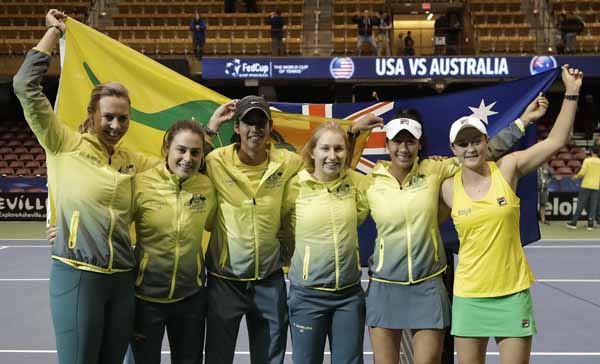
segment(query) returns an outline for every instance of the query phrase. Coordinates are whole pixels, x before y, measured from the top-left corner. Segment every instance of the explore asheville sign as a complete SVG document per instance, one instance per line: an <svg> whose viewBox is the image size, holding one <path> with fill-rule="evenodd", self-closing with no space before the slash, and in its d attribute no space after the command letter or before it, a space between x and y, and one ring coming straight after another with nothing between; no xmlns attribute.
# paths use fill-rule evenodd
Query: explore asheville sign
<svg viewBox="0 0 600 364"><path fill-rule="evenodd" d="M202 78L209 79L321 79L337 80L380 79L442 78L520 78L538 74L566 63L583 70L587 77L600 77L600 57L590 56L541 56L502 57L492 56L468 57L380 57L286 58L222 58L204 57L203 62Z"/></svg>
<svg viewBox="0 0 600 364"><path fill-rule="evenodd" d="M0 221L44 221L46 218L46 211L47 193L44 192L40 193L12 193L0 193Z"/></svg>

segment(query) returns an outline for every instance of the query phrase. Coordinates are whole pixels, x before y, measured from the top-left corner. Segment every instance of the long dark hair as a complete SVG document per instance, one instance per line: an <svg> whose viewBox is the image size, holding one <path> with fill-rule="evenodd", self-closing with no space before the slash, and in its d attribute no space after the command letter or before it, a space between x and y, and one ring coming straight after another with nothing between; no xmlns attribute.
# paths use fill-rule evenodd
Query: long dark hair
<svg viewBox="0 0 600 364"><path fill-rule="evenodd" d="M423 132L419 140L421 147L418 153L419 160L426 158L427 154L427 141L425 133L425 129L423 119L420 113L417 109L411 108L407 108L405 109L401 109L395 114L394 118L409 118L417 121L421 126Z"/></svg>

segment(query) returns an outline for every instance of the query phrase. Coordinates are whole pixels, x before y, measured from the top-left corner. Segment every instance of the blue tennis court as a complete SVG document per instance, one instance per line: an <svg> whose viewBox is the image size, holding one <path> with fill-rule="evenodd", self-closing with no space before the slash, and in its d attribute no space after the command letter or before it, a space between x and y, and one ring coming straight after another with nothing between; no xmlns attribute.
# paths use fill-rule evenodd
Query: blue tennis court
<svg viewBox="0 0 600 364"><path fill-rule="evenodd" d="M600 268L600 243L600 239L543 240L526 247L526 254L538 280L532 288L539 333L534 339L531 364L567 364L600 363ZM48 279L50 267L49 249L45 240L6 240L0 240L0 293L3 298L0 304L0 364L20 363L40 364L57 362L48 301ZM243 324L238 341L235 363L250 363L245 325ZM488 363L499 363L497 346L491 340L488 350ZM374 363L367 335L364 343L365 363ZM168 346L164 345L164 363L169 363ZM291 345L288 341L288 353L285 363L291 363ZM367 284L365 270L363 286Z"/></svg>

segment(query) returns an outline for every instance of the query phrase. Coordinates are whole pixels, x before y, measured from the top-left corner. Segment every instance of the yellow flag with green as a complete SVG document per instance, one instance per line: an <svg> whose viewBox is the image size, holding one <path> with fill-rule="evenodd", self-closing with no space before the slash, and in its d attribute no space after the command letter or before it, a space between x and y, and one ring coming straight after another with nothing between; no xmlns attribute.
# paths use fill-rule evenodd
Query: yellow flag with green
<svg viewBox="0 0 600 364"><path fill-rule="evenodd" d="M164 132L174 121L193 118L204 125L218 106L231 100L230 99L205 87L115 40L69 17L65 38L61 43L61 61L62 67L56 111L60 119L75 130L86 117L86 110L90 94L95 85L111 81L120 82L128 88L131 100L131 121L129 130L121 143L128 148L154 156L159 156ZM345 126L349 126L352 121L285 113L273 111L273 123L277 138L274 142L299 150L308 138L311 129L322 123L334 120ZM226 123L219 131L219 138L215 139L215 145L228 144L233 133L233 123ZM353 166L357 163L369 133L362 133L357 142L353 157Z"/></svg>

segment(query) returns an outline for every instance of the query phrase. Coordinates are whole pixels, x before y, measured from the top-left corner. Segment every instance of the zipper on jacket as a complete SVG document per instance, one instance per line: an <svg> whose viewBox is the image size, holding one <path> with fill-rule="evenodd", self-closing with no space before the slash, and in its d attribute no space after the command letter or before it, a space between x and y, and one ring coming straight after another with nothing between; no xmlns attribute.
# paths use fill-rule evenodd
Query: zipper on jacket
<svg viewBox="0 0 600 364"><path fill-rule="evenodd" d="M112 236L114 229L116 221L115 213L112 207L116 197L117 191L117 176L114 176L114 181L113 188L114 188L108 208L110 216L110 223L108 235L109 258L108 267L108 271L111 271L114 260L114 252Z"/></svg>
<svg viewBox="0 0 600 364"><path fill-rule="evenodd" d="M259 279L260 268L259 263L260 262L259 245L257 233L258 231L257 227L256 214L256 201L254 197L252 199L252 213L253 227L254 231L253 232L255 243L255 279Z"/></svg>
<svg viewBox="0 0 600 364"><path fill-rule="evenodd" d="M311 246L307 245L305 247L304 257L303 272L303 280L308 280L309 272L310 252L310 247Z"/></svg>
<svg viewBox="0 0 600 364"><path fill-rule="evenodd" d="M180 248L180 235L182 214L181 201L181 183L176 188L176 197L177 195L176 204L176 214L175 214L177 221L176 227L175 246L175 256L174 261L173 272L171 280L171 285L169 293L168 299L172 299L174 292L176 284L176 280L179 262Z"/></svg>
<svg viewBox="0 0 600 364"><path fill-rule="evenodd" d="M68 248L71 249L75 248L77 240L77 235L79 223L79 218L80 214L79 210L74 210L72 215L71 218L69 231Z"/></svg>
<svg viewBox="0 0 600 364"><path fill-rule="evenodd" d="M412 261L412 243L410 226L409 217L404 208L402 208L402 210L404 214L406 229L407 250L408 266L408 274L409 282L413 282Z"/></svg>
<svg viewBox="0 0 600 364"><path fill-rule="evenodd" d="M376 272L378 272L382 269L384 261L384 239L381 238L379 241L378 263L378 264L376 268Z"/></svg>
<svg viewBox="0 0 600 364"><path fill-rule="evenodd" d="M329 206L330 206L331 224L333 238L333 242L335 255L335 273L336 289L340 288L339 287L339 279L340 281L339 272L339 254L337 242L338 238L335 223L335 217L332 204L336 201L334 201L328 187L328 196L330 201Z"/></svg>

